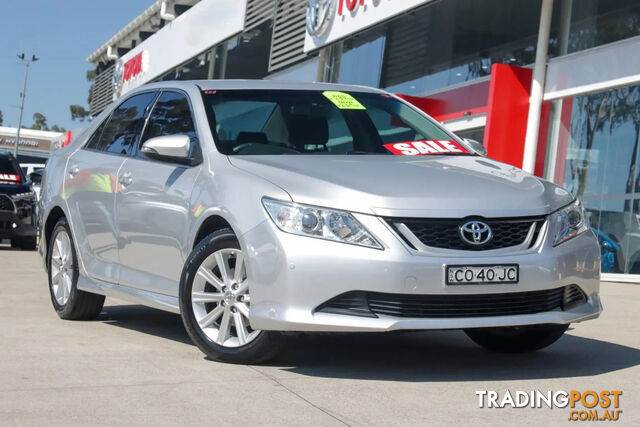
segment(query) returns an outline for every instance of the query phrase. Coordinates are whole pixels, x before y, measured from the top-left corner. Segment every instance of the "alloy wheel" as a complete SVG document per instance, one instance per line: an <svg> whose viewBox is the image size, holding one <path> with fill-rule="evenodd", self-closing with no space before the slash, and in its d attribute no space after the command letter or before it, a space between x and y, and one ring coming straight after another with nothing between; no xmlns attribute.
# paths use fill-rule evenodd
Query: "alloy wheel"
<svg viewBox="0 0 640 427"><path fill-rule="evenodd" d="M249 322L249 314L250 300L248 284L243 252L239 249L227 248L217 251L205 258L199 267L193 281L191 293L191 303L196 322L203 332L213 341L222 347L238 347L248 344L256 338L260 332L251 328Z"/></svg>
<svg viewBox="0 0 640 427"><path fill-rule="evenodd" d="M50 261L51 269L51 285L53 293L57 303L61 306L65 305L69 298L73 281L73 277L75 268L73 260L73 256L70 237L66 231L61 231L56 235L51 252L51 257Z"/></svg>

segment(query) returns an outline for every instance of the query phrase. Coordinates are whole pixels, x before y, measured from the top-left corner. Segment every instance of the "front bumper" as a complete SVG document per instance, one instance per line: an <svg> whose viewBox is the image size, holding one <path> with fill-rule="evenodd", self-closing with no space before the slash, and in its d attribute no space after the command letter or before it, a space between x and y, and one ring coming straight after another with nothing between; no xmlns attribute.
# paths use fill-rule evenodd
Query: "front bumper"
<svg viewBox="0 0 640 427"><path fill-rule="evenodd" d="M12 211L0 211L0 239L7 239L17 237L28 237L37 235L37 228L35 222L35 217L33 213L29 213L21 215Z"/></svg>
<svg viewBox="0 0 640 427"><path fill-rule="evenodd" d="M597 318L602 310L599 294L600 250L596 239L590 231L553 248L543 232L538 244L530 249L511 254L492 254L462 251L455 255L438 256L419 254L411 251L381 218L356 214L357 219L385 246L385 250L378 250L284 233L268 220L239 237L246 254L247 274L250 280L251 300L250 320L252 327L261 330L351 332L434 329L450 329L528 325L535 324L565 324ZM499 294L553 289L576 284L587 296L587 302L565 311L561 309L531 314L478 317L418 318L385 316L367 317L317 312L319 306L337 296L352 291L362 291L395 294L428 295L458 295ZM518 284L446 286L444 277L446 264L475 265L519 264L520 276Z"/></svg>

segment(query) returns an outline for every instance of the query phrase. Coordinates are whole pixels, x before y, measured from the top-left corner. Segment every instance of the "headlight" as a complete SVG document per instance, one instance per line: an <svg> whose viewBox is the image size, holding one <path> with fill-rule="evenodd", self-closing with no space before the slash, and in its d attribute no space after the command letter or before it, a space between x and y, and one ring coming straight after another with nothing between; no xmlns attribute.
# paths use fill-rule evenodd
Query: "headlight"
<svg viewBox="0 0 640 427"><path fill-rule="evenodd" d="M556 246L588 230L588 225L584 209L579 200L564 208L563 208L551 215L551 223L553 227L554 237L553 246Z"/></svg>
<svg viewBox="0 0 640 427"><path fill-rule="evenodd" d="M284 202L263 198L262 202L269 215L276 225L283 231L294 234L318 238L379 249L383 249L382 245L376 240L351 213L329 209Z"/></svg>

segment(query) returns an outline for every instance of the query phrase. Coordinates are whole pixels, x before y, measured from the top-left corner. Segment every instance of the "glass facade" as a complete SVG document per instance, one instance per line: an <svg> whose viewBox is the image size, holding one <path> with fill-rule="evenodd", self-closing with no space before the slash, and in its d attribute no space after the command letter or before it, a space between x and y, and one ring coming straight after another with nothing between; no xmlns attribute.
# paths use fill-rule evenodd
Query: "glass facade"
<svg viewBox="0 0 640 427"><path fill-rule="evenodd" d="M244 32L213 47L209 50L167 72L154 80L156 81L179 80L225 79L261 79L267 77L273 22L269 20L249 31Z"/></svg>
<svg viewBox="0 0 640 427"><path fill-rule="evenodd" d="M344 42L342 46L342 54L339 63L339 73L338 82L346 84L357 84L376 87L379 85L381 76L385 44L386 37L384 33L379 31L371 31L360 37L352 38Z"/></svg>
<svg viewBox="0 0 640 427"><path fill-rule="evenodd" d="M541 5L541 0L514 1L508 0L448 0L433 3L335 44L341 48L332 50L334 67L340 70L329 75L339 75L335 82L359 84L382 87L390 91L412 95L422 95L490 75L491 64L500 63L521 66L529 66L534 63ZM640 35L640 3L636 0L555 0L548 57L555 57Z"/></svg>
<svg viewBox="0 0 640 427"><path fill-rule="evenodd" d="M502 0L451 0L435 3L393 21L388 25L388 36L381 85L391 91L412 94L422 94L489 75L492 63L505 63L515 65L526 65L534 62L536 42L541 4L539 0L516 1Z"/></svg>
<svg viewBox="0 0 640 427"><path fill-rule="evenodd" d="M636 0L556 0L553 25L549 49L549 55L552 57L576 52L640 35L640 3Z"/></svg>
<svg viewBox="0 0 640 427"><path fill-rule="evenodd" d="M638 146L640 135L640 86L636 85L565 99L555 104L553 108L560 108L565 131L557 132L557 158L555 166L555 181L569 190L583 201L593 229L598 236L602 247L602 271L606 273L625 273L640 274L640 151Z"/></svg>

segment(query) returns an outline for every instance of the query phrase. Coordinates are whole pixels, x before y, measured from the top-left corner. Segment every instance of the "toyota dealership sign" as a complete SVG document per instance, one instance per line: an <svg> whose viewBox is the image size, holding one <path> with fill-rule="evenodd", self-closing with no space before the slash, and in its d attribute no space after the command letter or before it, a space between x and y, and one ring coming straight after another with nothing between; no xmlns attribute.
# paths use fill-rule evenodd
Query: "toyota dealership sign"
<svg viewBox="0 0 640 427"><path fill-rule="evenodd" d="M309 0L306 16L307 29L305 40L305 52L309 52L346 37L352 34L379 23L423 4L428 3L432 0Z"/></svg>

